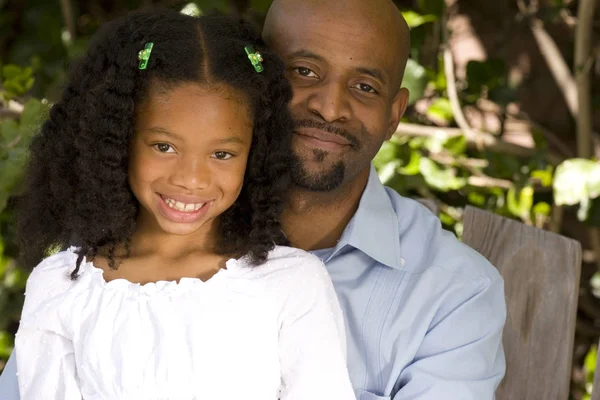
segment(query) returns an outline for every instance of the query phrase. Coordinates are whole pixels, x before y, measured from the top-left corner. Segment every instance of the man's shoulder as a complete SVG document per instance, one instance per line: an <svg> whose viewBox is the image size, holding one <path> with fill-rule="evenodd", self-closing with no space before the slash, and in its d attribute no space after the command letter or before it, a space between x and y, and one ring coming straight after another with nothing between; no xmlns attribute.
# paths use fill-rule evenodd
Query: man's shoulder
<svg viewBox="0 0 600 400"><path fill-rule="evenodd" d="M405 271L418 274L437 272L446 275L455 275L455 278L460 280L486 278L493 280L500 278L496 268L490 264L488 260L473 249L458 240L454 234L444 229L439 218L420 202L402 196L392 189L385 187L396 216L396 221L398 225L398 243L401 255L405 261L406 267Z"/></svg>

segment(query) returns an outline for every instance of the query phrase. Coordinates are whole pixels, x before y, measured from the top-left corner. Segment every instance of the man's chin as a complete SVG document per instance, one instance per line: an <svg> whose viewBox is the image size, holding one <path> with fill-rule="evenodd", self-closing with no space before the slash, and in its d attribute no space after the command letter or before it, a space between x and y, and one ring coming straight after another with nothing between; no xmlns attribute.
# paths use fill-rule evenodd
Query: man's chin
<svg viewBox="0 0 600 400"><path fill-rule="evenodd" d="M310 191L319 192L327 192L335 190L344 183L345 171L345 165L341 162L339 162L329 166L319 165L314 165L314 163L305 163L299 162L293 170L292 177L294 184L300 188Z"/></svg>

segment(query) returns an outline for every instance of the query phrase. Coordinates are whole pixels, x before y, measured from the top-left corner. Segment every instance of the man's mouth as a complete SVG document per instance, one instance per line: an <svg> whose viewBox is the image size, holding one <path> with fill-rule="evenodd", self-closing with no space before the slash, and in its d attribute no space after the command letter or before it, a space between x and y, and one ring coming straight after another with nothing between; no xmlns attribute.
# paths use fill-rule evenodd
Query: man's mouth
<svg viewBox="0 0 600 400"><path fill-rule="evenodd" d="M304 128L298 128L294 131L303 140L321 148L333 150L342 148L347 146L351 146L352 144L349 140L339 135L321 130L322 129L314 128L302 127Z"/></svg>

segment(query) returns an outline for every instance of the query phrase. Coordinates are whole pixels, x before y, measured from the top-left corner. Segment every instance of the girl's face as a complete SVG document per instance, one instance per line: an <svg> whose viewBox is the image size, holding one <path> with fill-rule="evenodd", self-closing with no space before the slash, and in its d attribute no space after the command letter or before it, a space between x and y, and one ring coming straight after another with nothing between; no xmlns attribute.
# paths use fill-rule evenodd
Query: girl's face
<svg viewBox="0 0 600 400"><path fill-rule="evenodd" d="M241 191L252 138L253 125L248 106L243 96L230 89L224 88L210 89L191 83L181 85L163 92L152 90L146 100L137 109L135 132L130 151L129 174L129 184L140 205L139 222L146 226L156 227L165 232L178 235L186 235L198 232L210 233L216 218L234 203Z"/></svg>

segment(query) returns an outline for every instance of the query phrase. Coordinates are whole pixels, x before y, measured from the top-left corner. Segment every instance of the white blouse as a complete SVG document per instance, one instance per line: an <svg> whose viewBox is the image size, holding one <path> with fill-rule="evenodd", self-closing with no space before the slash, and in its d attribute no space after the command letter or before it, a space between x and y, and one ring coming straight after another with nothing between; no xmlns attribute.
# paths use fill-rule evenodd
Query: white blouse
<svg viewBox="0 0 600 400"><path fill-rule="evenodd" d="M264 266L250 268L243 259L227 261L227 267L205 282L192 278L183 278L179 282L163 281L141 285L121 279L105 282L102 270L83 260L78 280L72 281L69 277L77 258L73 248L49 257L34 269L27 282L26 299L16 340L18 380L22 400L81 400L193 400L333 400L355 399L349 379L345 361L345 342L343 318L331 281L321 261L306 252L286 247L275 247Z"/></svg>

